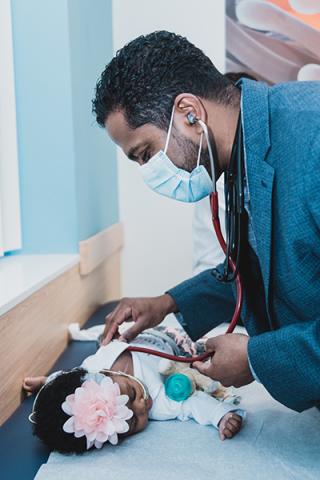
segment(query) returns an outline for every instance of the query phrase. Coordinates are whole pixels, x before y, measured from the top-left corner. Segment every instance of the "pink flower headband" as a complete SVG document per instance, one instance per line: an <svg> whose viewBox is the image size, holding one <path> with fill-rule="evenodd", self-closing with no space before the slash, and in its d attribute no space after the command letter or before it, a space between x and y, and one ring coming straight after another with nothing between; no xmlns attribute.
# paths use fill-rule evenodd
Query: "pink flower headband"
<svg viewBox="0 0 320 480"><path fill-rule="evenodd" d="M115 446L118 442L118 434L125 433L130 429L127 421L133 416L133 411L129 409L126 405L129 399L128 395L121 395L119 385L109 377L99 375L99 380L88 379L84 381L81 387L76 388L75 392L67 396L61 406L63 411L71 417L63 424L63 430L67 433L73 433L76 438L86 437L88 451L94 444L94 446L99 449L108 441Z"/></svg>

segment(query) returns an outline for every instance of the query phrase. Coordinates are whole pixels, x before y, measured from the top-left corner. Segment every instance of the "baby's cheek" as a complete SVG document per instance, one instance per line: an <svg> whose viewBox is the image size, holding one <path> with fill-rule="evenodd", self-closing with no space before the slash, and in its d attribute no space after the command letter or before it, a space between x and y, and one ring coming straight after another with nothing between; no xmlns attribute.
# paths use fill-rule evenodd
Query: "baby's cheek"
<svg viewBox="0 0 320 480"><path fill-rule="evenodd" d="M148 423L148 416L147 414L143 416L139 419L136 430L136 432L139 432L145 429Z"/></svg>

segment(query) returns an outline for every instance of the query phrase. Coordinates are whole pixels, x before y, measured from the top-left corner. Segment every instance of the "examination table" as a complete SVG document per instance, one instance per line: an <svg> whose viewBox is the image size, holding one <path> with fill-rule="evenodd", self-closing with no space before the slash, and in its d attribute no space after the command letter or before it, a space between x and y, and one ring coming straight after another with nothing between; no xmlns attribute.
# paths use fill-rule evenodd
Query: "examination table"
<svg viewBox="0 0 320 480"><path fill-rule="evenodd" d="M231 440L220 441L216 430L212 427L201 426L192 421L151 422L143 432L128 438L117 446L107 445L104 449L91 451L80 456L51 453L31 433L31 426L27 418L32 406L32 398L27 398L15 413L0 429L0 452L1 478L5 480L30 480L36 475L36 480L68 480L72 478L90 480L110 479L127 480L144 478L148 480L180 480L218 478L225 480L261 480L273 478L277 480L315 480L320 478L320 412L315 408L299 414L288 409L271 398L261 385L255 382L250 385L236 390L242 397L241 406L247 409L248 415L244 427L238 435ZM79 342L73 341L55 364L53 370L71 368L80 364L84 358L97 350L95 342ZM86 323L87 327L103 323L106 314L114 308L115 303L109 303L99 309Z"/></svg>

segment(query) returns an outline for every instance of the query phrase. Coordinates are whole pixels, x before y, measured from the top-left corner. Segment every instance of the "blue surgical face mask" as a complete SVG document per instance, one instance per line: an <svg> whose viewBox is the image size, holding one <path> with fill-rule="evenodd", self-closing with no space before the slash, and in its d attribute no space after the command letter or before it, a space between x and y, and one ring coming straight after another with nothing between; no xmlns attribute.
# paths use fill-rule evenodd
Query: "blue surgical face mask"
<svg viewBox="0 0 320 480"><path fill-rule="evenodd" d="M161 150L156 154L144 165L140 167L144 181L152 190L160 194L182 202L194 202L199 201L213 192L213 182L204 166L200 164L200 160L202 147L203 133L201 134L198 154L197 165L191 172L176 167L166 154L171 134L174 115L174 107L173 109L164 150Z"/></svg>

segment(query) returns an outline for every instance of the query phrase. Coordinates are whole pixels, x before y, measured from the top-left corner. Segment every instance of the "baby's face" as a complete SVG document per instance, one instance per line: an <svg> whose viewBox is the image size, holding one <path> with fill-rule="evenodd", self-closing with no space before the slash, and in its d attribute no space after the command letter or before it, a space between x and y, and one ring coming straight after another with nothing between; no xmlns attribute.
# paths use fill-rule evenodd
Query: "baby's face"
<svg viewBox="0 0 320 480"><path fill-rule="evenodd" d="M152 398L145 399L143 389L139 382L134 379L119 375L111 376L114 381L119 384L121 394L125 394L129 397L129 401L127 402L126 406L133 411L133 415L131 419L127 420L129 427L129 431L121 436L127 436L142 431L146 426L148 422L148 413L152 406Z"/></svg>

